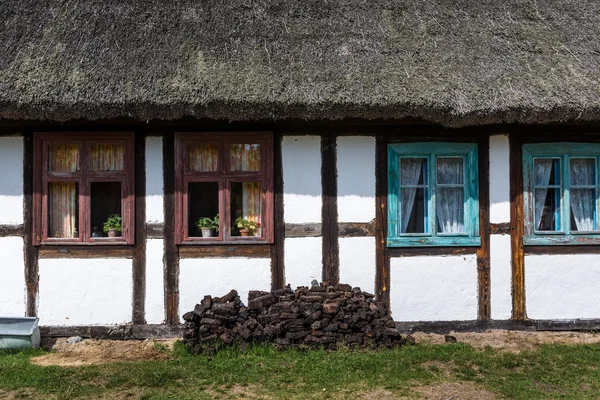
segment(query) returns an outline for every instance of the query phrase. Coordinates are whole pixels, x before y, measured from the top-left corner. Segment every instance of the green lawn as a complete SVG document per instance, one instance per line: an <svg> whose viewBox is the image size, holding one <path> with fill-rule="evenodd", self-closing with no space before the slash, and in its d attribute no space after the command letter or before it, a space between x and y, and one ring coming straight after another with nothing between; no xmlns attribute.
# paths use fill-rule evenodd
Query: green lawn
<svg viewBox="0 0 600 400"><path fill-rule="evenodd" d="M513 354L489 349L481 351L464 344L406 346L396 350L362 351L342 350L336 352L312 351L278 351L268 346L254 346L246 352L227 350L219 352L215 357L193 356L186 354L181 343L176 343L172 360L109 364L80 367L40 367L31 363L30 358L45 353L41 350L18 353L0 353L0 397L17 398L133 398L156 399L265 398L361 398L380 392L412 398L416 396L415 388L445 382L470 382L501 397L517 399L558 398L565 399L596 399L600 397L600 345L545 345L536 350Z"/></svg>

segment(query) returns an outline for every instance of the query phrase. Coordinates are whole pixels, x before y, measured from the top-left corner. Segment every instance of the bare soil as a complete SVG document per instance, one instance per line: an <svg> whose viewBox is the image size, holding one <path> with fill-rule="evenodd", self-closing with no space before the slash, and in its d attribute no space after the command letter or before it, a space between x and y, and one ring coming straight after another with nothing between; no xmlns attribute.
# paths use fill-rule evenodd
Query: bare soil
<svg viewBox="0 0 600 400"><path fill-rule="evenodd" d="M493 400L498 398L495 394L471 382L445 382L436 384L414 388L411 390L418 395L420 399L433 400L481 400L479 399ZM414 398L412 395L410 398Z"/></svg>

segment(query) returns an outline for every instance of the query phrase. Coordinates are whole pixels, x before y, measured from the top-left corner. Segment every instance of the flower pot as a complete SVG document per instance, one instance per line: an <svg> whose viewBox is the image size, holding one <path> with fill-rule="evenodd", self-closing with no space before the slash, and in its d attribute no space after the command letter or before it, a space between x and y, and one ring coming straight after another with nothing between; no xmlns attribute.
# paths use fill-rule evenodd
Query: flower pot
<svg viewBox="0 0 600 400"><path fill-rule="evenodd" d="M250 236L250 230L248 229L240 229L239 231L241 236Z"/></svg>
<svg viewBox="0 0 600 400"><path fill-rule="evenodd" d="M202 236L203 237L213 237L213 228L200 228Z"/></svg>
<svg viewBox="0 0 600 400"><path fill-rule="evenodd" d="M253 233L255 235L253 236L260 237L261 235L261 228L259 227L255 229Z"/></svg>
<svg viewBox="0 0 600 400"><path fill-rule="evenodd" d="M119 237L120 236L120 232L115 229L109 229L108 233L108 237L111 238Z"/></svg>

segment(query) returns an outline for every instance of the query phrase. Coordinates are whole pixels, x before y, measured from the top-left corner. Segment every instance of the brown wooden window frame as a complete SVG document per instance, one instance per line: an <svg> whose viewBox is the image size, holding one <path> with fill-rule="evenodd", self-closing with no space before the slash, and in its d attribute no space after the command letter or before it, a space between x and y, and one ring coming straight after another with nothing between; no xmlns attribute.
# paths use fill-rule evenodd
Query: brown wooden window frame
<svg viewBox="0 0 600 400"><path fill-rule="evenodd" d="M273 140L271 132L176 132L175 136L175 234L176 243L183 245L254 244L273 243ZM196 182L219 182L219 236L210 238L189 237L187 224L188 214L188 184ZM261 183L262 200L261 209L261 223L262 237L255 237L231 236L230 183L235 182L249 181ZM208 144L219 144L218 171L210 172L188 171L188 148L189 144L195 145ZM230 171L230 144L249 144L260 144L261 171Z"/></svg>
<svg viewBox="0 0 600 400"><path fill-rule="evenodd" d="M34 175L33 214L34 245L134 245L135 202L134 191L134 132L35 132L34 137L34 160L33 171ZM79 238L56 238L48 237L48 184L53 182L76 182L79 186L78 200L79 204ZM95 182L119 182L121 186L121 202L122 236L114 238L93 238L90 220L91 200L90 196L91 186ZM97 144L123 144L123 171L91 171L89 156L91 146ZM57 144L79 144L80 148L79 155L80 171L74 172L54 172L48 171L48 145Z"/></svg>

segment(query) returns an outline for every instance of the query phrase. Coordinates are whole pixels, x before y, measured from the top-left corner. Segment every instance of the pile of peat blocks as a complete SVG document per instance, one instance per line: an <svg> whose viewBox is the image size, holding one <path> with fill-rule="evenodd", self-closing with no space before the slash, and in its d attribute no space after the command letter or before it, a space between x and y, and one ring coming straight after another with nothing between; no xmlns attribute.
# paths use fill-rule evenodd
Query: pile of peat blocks
<svg viewBox="0 0 600 400"><path fill-rule="evenodd" d="M323 284L310 287L298 287L295 291L288 287L270 292L250 291L248 305L244 307L235 289L222 297L205 296L194 310L183 315L185 322L184 341L188 350L193 353L213 353L220 348L233 345L244 345L251 343L274 342L279 348L300 347L323 347L327 349L335 349L340 346L376 348L380 346L393 347L402 345L404 341L382 302L374 301L374 295L345 284L330 286Z"/></svg>

